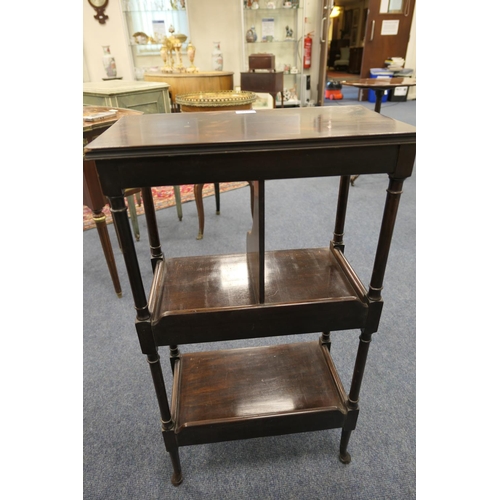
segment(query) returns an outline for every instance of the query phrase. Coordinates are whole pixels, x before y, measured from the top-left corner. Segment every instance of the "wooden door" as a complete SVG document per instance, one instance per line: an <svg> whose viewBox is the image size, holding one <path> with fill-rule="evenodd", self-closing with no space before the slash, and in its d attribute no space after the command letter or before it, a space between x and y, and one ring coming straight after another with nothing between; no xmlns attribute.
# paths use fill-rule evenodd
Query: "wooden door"
<svg viewBox="0 0 500 500"><path fill-rule="evenodd" d="M324 104L324 97L327 73L328 45L328 35L331 21L330 16L333 6L333 0L322 0L322 4L320 16L321 20L320 47L319 73L318 86L318 105L321 106Z"/></svg>
<svg viewBox="0 0 500 500"><path fill-rule="evenodd" d="M410 37L410 33L414 9L416 0L370 0L364 40L364 47L360 78L370 78L370 68L385 68L384 61L391 57L400 57L405 58ZM366 89L363 93L363 101L368 97Z"/></svg>

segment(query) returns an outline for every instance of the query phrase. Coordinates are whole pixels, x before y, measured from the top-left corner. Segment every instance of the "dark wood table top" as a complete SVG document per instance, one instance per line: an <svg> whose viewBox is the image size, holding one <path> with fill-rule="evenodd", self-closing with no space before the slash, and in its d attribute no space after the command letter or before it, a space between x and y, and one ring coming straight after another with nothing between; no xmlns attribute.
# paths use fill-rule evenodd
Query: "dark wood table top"
<svg viewBox="0 0 500 500"><path fill-rule="evenodd" d="M108 197L135 186L155 186L238 181L252 179L277 179L354 174L389 173L407 176L398 169L404 164L397 161L403 144L414 145L416 140L416 127L379 114L361 105L333 107L282 108L266 110L220 111L124 116L86 147L85 154L87 159L96 161L103 192ZM370 162L365 161L367 148L370 148Z"/></svg>
<svg viewBox="0 0 500 500"><path fill-rule="evenodd" d="M358 80L348 81L341 81L342 85L353 86L358 88L377 89L389 89L394 87L405 86L416 86L416 79L411 78L399 77L395 78L363 78Z"/></svg>
<svg viewBox="0 0 500 500"><path fill-rule="evenodd" d="M89 158L102 159L125 155L130 158L143 155L146 149L152 149L157 156L198 152L238 150L255 147L271 149L293 148L316 142L322 144L371 137L384 138L399 143L404 135L414 140L416 130L413 126L373 112L360 105L336 107L314 107L264 110L254 111L219 111L198 113L148 114L140 116L125 116L101 135L86 148Z"/></svg>

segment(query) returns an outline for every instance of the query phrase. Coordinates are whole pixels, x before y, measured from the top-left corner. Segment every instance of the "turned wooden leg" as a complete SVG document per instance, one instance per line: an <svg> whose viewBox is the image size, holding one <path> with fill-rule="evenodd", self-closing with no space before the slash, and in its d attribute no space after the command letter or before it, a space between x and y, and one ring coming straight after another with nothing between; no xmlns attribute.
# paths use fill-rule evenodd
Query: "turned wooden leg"
<svg viewBox="0 0 500 500"><path fill-rule="evenodd" d="M176 202L177 216L178 214L179 221L182 221L183 214L182 207L182 202L181 197L180 186L177 185L173 187L174 191L174 194Z"/></svg>
<svg viewBox="0 0 500 500"><path fill-rule="evenodd" d="M106 222L106 217L102 211L93 211L93 217L103 250L108 269L112 280L115 291L118 297L122 298L122 292L112 248Z"/></svg>
<svg viewBox="0 0 500 500"><path fill-rule="evenodd" d="M152 268L154 272L157 263L164 257L162 252L157 223L156 213L151 188L143 188L141 189L144 206L144 211L148 232L150 248Z"/></svg>
<svg viewBox="0 0 500 500"><path fill-rule="evenodd" d="M171 480L173 485L178 486L183 481L178 449L178 445L175 437L174 426L171 415L163 376L158 353L147 354L147 356L154 384L161 415L161 424L162 434L166 450L169 453L173 468L173 474Z"/></svg>
<svg viewBox="0 0 500 500"><path fill-rule="evenodd" d="M204 228L204 215L203 198L202 193L204 184L194 184L194 193L197 210L199 223L199 230L197 238L198 240L203 238Z"/></svg>
<svg viewBox="0 0 500 500"><path fill-rule="evenodd" d="M172 372L174 371L176 361L179 360L180 356L180 351L177 345L171 345L169 346L170 352L170 360Z"/></svg>
<svg viewBox="0 0 500 500"><path fill-rule="evenodd" d="M173 473L171 477L171 482L174 486L178 486L182 483L183 479L178 446L174 444L175 440L172 430L164 430L163 434L165 445L170 457L172 464L173 469Z"/></svg>
<svg viewBox="0 0 500 500"><path fill-rule="evenodd" d="M349 453L347 452L347 448L350 436L352 431L350 430L343 429L342 432L341 436L340 449L339 458L342 463L347 464L351 462L351 457Z"/></svg>
<svg viewBox="0 0 500 500"><path fill-rule="evenodd" d="M331 350L331 343L330 332L328 331L324 331L326 332L322 332L322 335L320 339L321 344L326 346L329 351Z"/></svg>
<svg viewBox="0 0 500 500"><path fill-rule="evenodd" d="M335 225L332 243L336 249L337 247L342 252L344 252L345 246L343 239L344 235L345 223L347 209L349 190L349 176L341 176L339 184L339 188L337 206Z"/></svg>

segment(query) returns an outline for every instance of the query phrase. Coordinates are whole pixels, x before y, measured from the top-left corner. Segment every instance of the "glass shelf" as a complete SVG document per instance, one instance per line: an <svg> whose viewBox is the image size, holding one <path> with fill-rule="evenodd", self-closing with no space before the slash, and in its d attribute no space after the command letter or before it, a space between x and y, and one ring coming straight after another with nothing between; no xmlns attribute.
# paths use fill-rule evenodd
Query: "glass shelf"
<svg viewBox="0 0 500 500"><path fill-rule="evenodd" d="M245 42L247 45L262 44L284 43L294 43L298 42L298 40L294 38L295 39L289 39L266 41L246 42Z"/></svg>
<svg viewBox="0 0 500 500"><path fill-rule="evenodd" d="M271 13L277 11L290 11L292 12L300 9L300 7L284 8L286 7L277 7L273 9L264 8L254 9L248 8L244 8L245 13L249 12L256 13L260 12Z"/></svg>

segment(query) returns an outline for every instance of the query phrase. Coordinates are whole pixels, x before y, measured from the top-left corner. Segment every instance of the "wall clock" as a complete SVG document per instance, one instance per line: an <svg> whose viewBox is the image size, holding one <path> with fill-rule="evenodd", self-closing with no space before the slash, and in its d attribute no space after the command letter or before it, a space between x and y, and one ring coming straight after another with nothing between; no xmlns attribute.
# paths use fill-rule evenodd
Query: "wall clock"
<svg viewBox="0 0 500 500"><path fill-rule="evenodd" d="M95 9L96 13L97 14L93 17L100 22L99 23L101 24L105 24L105 23L108 18L108 17L104 12L107 6L108 6L108 1L110 0L88 0L90 5Z"/></svg>

